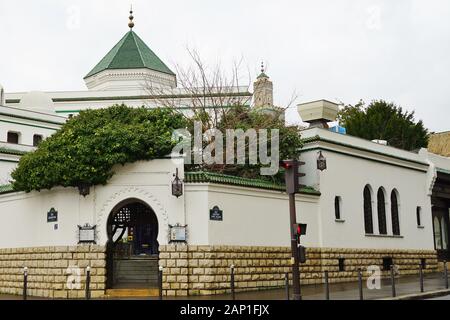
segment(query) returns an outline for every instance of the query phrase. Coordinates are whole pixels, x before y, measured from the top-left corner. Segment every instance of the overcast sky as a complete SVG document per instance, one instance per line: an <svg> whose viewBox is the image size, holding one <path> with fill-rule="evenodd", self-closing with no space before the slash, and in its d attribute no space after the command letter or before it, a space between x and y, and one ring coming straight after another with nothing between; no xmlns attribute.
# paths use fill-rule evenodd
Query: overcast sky
<svg viewBox="0 0 450 320"><path fill-rule="evenodd" d="M368 101L380 98L395 102L407 109L416 111L416 118L424 120L425 125L433 131L449 131L450 100L450 0L270 0L229 0L225 1L203 0L183 0L161 1L133 0L136 27L135 31L172 69L175 64L186 65L190 63L186 53L186 46L197 49L208 64L215 64L219 59L223 66L243 57L245 66L254 77L258 74L260 61L268 63L268 74L274 82L276 104L283 105L289 102L294 91L297 95L297 103L324 98L354 104L361 99ZM131 1L117 0L0 0L0 82L7 92L38 90L85 90L83 78L128 30L128 12ZM290 122L300 121L295 108L291 108L287 117Z"/></svg>

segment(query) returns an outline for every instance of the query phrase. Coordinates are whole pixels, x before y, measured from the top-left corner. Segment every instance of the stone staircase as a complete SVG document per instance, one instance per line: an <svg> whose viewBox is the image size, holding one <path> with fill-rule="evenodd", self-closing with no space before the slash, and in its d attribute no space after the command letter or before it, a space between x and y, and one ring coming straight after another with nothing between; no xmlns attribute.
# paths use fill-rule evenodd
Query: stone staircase
<svg viewBox="0 0 450 320"><path fill-rule="evenodd" d="M132 257L128 259L120 259L114 260L114 289L158 289L158 258L142 257Z"/></svg>

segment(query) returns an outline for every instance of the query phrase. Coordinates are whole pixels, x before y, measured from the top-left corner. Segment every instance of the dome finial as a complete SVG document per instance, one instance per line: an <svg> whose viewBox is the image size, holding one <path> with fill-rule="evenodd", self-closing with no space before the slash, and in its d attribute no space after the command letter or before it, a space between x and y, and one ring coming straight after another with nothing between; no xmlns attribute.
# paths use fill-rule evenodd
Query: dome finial
<svg viewBox="0 0 450 320"><path fill-rule="evenodd" d="M132 5L131 4L130 12L129 21L130 19L128 26L130 27L131 31L135 25L133 21L134 20L133 11Z"/></svg>
<svg viewBox="0 0 450 320"><path fill-rule="evenodd" d="M261 73L264 73L265 71L264 62L261 62Z"/></svg>

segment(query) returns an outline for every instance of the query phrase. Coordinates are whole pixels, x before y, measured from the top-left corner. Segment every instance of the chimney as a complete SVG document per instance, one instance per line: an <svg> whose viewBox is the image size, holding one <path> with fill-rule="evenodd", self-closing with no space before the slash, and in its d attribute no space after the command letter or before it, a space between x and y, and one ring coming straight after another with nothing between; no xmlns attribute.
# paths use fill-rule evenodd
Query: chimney
<svg viewBox="0 0 450 320"><path fill-rule="evenodd" d="M310 124L310 128L321 128L328 129L328 122L336 121L339 110L338 104L325 100L320 100L301 104L298 105L298 111L302 121Z"/></svg>

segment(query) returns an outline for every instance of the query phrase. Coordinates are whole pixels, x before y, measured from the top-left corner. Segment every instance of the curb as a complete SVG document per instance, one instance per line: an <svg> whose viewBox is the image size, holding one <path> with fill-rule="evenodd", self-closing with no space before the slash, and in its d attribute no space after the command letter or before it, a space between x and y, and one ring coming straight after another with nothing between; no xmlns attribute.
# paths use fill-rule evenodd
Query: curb
<svg viewBox="0 0 450 320"><path fill-rule="evenodd" d="M450 295L450 289L443 289L445 290L440 290L421 293L416 294L412 294L400 296L393 298L387 298L377 299L380 300L398 300L396 301L403 300L419 300L438 297L449 295Z"/></svg>

